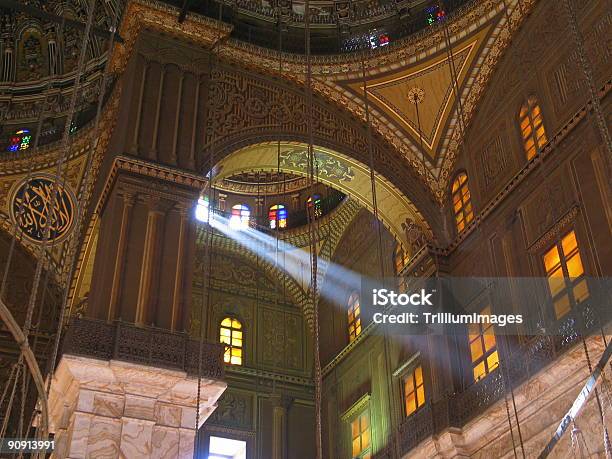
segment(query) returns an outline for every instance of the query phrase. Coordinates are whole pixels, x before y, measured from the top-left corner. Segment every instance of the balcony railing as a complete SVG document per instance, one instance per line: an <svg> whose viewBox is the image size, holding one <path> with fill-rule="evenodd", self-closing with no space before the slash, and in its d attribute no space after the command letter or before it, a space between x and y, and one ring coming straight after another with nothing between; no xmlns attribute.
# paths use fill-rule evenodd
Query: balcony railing
<svg viewBox="0 0 612 459"><path fill-rule="evenodd" d="M221 344L206 342L201 343L185 333L178 333L151 327L141 327L120 321L110 322L92 319L74 317L69 323L67 331L63 339L62 354L69 354L105 360L117 360L164 368L180 370L192 375L197 375L200 366L202 377L213 379L223 379L224 375L223 353L224 349ZM199 364L200 344L202 348L201 366Z"/></svg>
<svg viewBox="0 0 612 459"><path fill-rule="evenodd" d="M586 301L553 324L552 333L533 337L501 357L502 368L498 367L482 379L460 392L449 395L445 398L433 403L428 403L413 415L405 419L398 430L400 450L402 454L409 452L427 437L448 427L461 427L482 413L503 397L505 392L522 384L576 344L585 336L591 335L601 327L598 317L608 317L600 314Z"/></svg>

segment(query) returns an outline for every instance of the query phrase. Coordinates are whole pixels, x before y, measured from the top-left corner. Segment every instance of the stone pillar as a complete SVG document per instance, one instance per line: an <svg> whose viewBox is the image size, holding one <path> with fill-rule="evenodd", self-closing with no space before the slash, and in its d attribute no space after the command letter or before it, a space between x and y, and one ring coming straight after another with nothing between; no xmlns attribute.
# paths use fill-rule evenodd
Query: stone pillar
<svg viewBox="0 0 612 459"><path fill-rule="evenodd" d="M121 457L126 458L176 458L193 459L196 428L196 409L199 409L199 428L216 407L217 400L227 386L223 381L202 378L200 403L197 407L197 378L189 376L184 372L112 360L106 361L64 354L53 376L49 401L51 431L55 433L56 446L51 458Z"/></svg>
<svg viewBox="0 0 612 459"><path fill-rule="evenodd" d="M127 171L117 168L112 185L103 199L105 203L100 212L101 221L97 256L94 263L91 291L86 316L107 320L118 320L143 325L150 325L174 331L186 331L191 301L191 277L193 270L195 247L195 218L192 213L205 181L201 178L187 173L165 170L164 166L145 163L151 168L147 169L139 165L139 172ZM145 176L141 171L150 173Z"/></svg>
<svg viewBox="0 0 612 459"><path fill-rule="evenodd" d="M287 459L287 412L292 400L291 398L278 394L273 394L270 398L273 406L272 415L273 413L272 426L272 459Z"/></svg>
<svg viewBox="0 0 612 459"><path fill-rule="evenodd" d="M113 457L132 458L193 458L195 433L216 407L216 401L226 388L223 378L223 347L217 343L200 343L187 336L196 238L194 207L205 181L200 177L187 172L131 158L116 157L97 209L101 221L91 291L84 319L72 320L63 342L64 352L51 380L50 407L51 432L55 433L56 449L52 457L65 458ZM203 375L199 388L197 373ZM194 425L199 412L199 426Z"/></svg>

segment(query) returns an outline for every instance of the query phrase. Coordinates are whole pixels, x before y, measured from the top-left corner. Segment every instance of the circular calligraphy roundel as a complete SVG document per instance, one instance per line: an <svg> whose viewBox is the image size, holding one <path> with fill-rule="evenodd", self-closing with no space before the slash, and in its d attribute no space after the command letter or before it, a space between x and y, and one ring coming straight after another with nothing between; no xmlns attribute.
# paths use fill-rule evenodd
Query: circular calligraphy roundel
<svg viewBox="0 0 612 459"><path fill-rule="evenodd" d="M37 176L21 183L17 188L13 196L11 209L12 217L26 236L37 242L42 242L46 238L49 242L59 240L69 232L75 219L75 200L71 191L60 185L54 185L55 181L51 178L46 176Z"/></svg>

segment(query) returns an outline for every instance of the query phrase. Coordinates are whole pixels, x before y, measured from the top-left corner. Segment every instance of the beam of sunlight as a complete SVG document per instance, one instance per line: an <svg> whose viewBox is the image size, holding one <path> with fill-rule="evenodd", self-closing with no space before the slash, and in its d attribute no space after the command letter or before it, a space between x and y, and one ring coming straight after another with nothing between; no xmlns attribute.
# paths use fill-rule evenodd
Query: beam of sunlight
<svg viewBox="0 0 612 459"><path fill-rule="evenodd" d="M211 212L209 217L211 226L249 250L257 254L299 282L304 277L308 278L308 286L310 279L310 252L263 233L253 228L235 224L232 220ZM339 306L345 306L347 292L357 291L361 292L362 276L352 271L321 257L317 256L318 272L324 273L328 287L324 289L319 289L319 294L326 299Z"/></svg>

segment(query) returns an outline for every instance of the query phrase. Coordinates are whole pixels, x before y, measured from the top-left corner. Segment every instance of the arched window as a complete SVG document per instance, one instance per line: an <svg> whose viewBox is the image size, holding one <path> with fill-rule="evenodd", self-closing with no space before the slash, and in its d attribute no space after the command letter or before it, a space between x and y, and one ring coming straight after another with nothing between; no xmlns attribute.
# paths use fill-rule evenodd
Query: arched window
<svg viewBox="0 0 612 459"><path fill-rule="evenodd" d="M230 219L229 224L230 228L235 229L246 229L249 227L250 213L250 209L247 205L243 204L237 204L232 207Z"/></svg>
<svg viewBox="0 0 612 459"><path fill-rule="evenodd" d="M287 210L283 204L278 204L270 207L269 212L269 224L271 229L281 228L286 228L287 224Z"/></svg>
<svg viewBox="0 0 612 459"><path fill-rule="evenodd" d="M14 135L10 137L9 141L9 145L6 150L13 152L21 150L25 150L29 148L32 137L31 132L27 129L21 129L16 131Z"/></svg>
<svg viewBox="0 0 612 459"><path fill-rule="evenodd" d="M525 153L528 160L532 159L540 150L545 145L547 141L541 110L536 98L532 96L522 105L519 116L519 121L523 142Z"/></svg>
<svg viewBox="0 0 612 459"><path fill-rule="evenodd" d="M209 200L208 196L204 196L199 198L196 206L195 212L195 216L197 220L204 222L208 222L209 216Z"/></svg>
<svg viewBox="0 0 612 459"><path fill-rule="evenodd" d="M315 194L307 198L306 202L309 215L314 216L315 219L322 215L322 211L321 200L320 195Z"/></svg>
<svg viewBox="0 0 612 459"><path fill-rule="evenodd" d="M225 344L224 358L224 362L235 365L242 365L243 352L243 334L241 322L236 319L229 317L227 317L222 320L220 328L220 343Z"/></svg>
<svg viewBox="0 0 612 459"><path fill-rule="evenodd" d="M473 210L471 202L471 195L468 186L468 179L465 172L461 172L454 181L452 187L452 193L453 207L457 230L460 232L473 220Z"/></svg>
<svg viewBox="0 0 612 459"><path fill-rule="evenodd" d="M362 328L361 326L360 309L360 300L357 292L350 295L348 302L348 321L349 341L351 342L357 338L361 332Z"/></svg>

